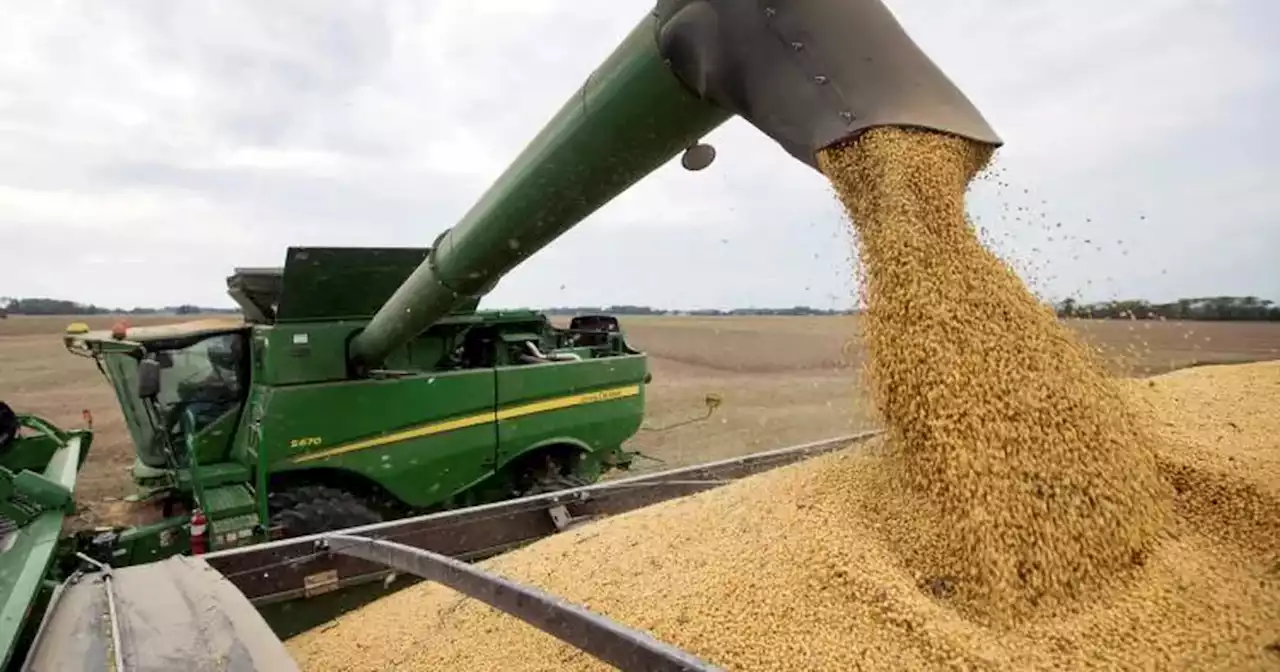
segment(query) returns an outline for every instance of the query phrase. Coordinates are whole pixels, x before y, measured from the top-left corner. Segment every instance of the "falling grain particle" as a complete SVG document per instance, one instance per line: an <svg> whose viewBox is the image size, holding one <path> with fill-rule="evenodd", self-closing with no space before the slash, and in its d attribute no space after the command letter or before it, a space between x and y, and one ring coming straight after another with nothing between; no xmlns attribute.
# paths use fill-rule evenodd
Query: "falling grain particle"
<svg viewBox="0 0 1280 672"><path fill-rule="evenodd" d="M1152 437L1098 361L1006 265L979 243L964 215L964 189L991 156L987 147L946 135L883 128L865 134L856 147L823 153L819 159L854 222L864 273L871 389L900 454L891 467L905 497L918 497L929 513L924 520L904 515L891 538L902 557L921 572L958 577L958 596L973 618L1000 622L1071 600L1124 577L1134 556L1150 550L1167 520L1169 492L1158 479Z"/></svg>
<svg viewBox="0 0 1280 672"><path fill-rule="evenodd" d="M729 670L986 669L1011 670L1105 668L1227 670L1270 669L1280 618L1280 578L1270 571L1280 559L1280 483L1274 408L1280 364L1254 365L1247 375L1215 382L1197 401L1209 410L1201 420L1186 402L1198 377L1224 370L1170 373L1158 387L1107 378L1099 362L1027 291L1015 273L983 248L964 218L964 189L989 157L986 149L937 134L873 129L854 146L825 151L819 159L856 226L863 269L868 377L888 439L768 472L723 487L588 524L485 562L484 566L643 630ZM306 670L426 670L600 670L609 668L509 616L467 599L441 586L424 582L346 615L337 628L297 636L288 646ZM1234 421L1242 430L1222 439L1218 427Z"/></svg>

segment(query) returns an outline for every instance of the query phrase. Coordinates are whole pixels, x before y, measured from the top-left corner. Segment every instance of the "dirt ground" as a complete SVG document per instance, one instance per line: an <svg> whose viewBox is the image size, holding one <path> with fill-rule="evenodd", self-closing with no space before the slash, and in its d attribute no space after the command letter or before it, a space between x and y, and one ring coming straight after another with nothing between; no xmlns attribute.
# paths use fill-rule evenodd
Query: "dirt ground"
<svg viewBox="0 0 1280 672"><path fill-rule="evenodd" d="M41 317L10 316L0 321L0 400L9 404L15 412L39 415L64 428L84 428L83 410L90 413L95 436L89 456L77 480L77 498L83 507L80 517L87 522L116 517L111 514L122 507L116 502L133 491L128 469L133 464L133 447L112 389L90 359L69 353L62 343L62 331L70 324L83 321L92 329L109 329L119 318L109 316ZM137 326L186 320L170 316L130 316L129 323Z"/></svg>
<svg viewBox="0 0 1280 672"><path fill-rule="evenodd" d="M862 393L859 380L862 357L858 319L851 317L649 317L624 319L624 327L633 346L648 352L654 380L648 389L646 425L630 446L653 459L640 459L636 468L649 470L719 459L873 428L877 424ZM83 320L93 329L109 328L116 318L32 318L13 316L0 322L0 398L20 413L35 413L66 427L83 427L82 410L91 413L96 440L77 485L85 522L113 519L120 498L131 492L132 446L112 392L92 361L66 352L59 335L68 323ZM1280 359L1280 323L1071 321L1071 326L1109 354L1114 372L1123 375L1145 375L1198 364ZM672 425L703 416L707 394L719 395L723 403L710 418L668 429ZM133 326L178 321L172 316L131 317Z"/></svg>
<svg viewBox="0 0 1280 672"><path fill-rule="evenodd" d="M634 449L663 459L671 465L691 464L874 428L877 424L860 382L863 351L857 317L648 317L624 319L624 328L632 345L649 353L654 380L649 388L647 425L662 426L699 414L705 394L720 394L724 403L711 419L663 432L641 431L633 442ZM1280 359L1280 323L1073 321L1068 323L1104 353L1113 371L1121 376L1148 375L1199 364Z"/></svg>

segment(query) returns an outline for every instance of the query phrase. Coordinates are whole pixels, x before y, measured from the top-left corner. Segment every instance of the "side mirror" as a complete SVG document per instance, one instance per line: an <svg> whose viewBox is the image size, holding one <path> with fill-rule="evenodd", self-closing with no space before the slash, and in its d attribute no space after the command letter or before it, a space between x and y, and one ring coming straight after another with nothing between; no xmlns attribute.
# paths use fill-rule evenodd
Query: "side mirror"
<svg viewBox="0 0 1280 672"><path fill-rule="evenodd" d="M138 365L137 391L140 398L145 399L155 398L159 394L161 365L157 360L149 356L140 361Z"/></svg>

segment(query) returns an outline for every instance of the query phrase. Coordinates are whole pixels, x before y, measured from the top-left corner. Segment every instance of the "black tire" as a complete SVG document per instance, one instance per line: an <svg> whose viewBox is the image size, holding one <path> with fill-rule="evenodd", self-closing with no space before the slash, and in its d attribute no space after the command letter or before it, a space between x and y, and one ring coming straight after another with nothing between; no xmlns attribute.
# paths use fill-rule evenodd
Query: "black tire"
<svg viewBox="0 0 1280 672"><path fill-rule="evenodd" d="M559 475L534 481L520 496L527 496L550 493L580 487L590 484L587 480L573 474Z"/></svg>
<svg viewBox="0 0 1280 672"><path fill-rule="evenodd" d="M559 459L550 454L543 454L533 459L523 472L516 496L527 496L550 493L579 487L590 484L587 480L572 471L572 460Z"/></svg>
<svg viewBox="0 0 1280 672"><path fill-rule="evenodd" d="M282 537L297 537L381 522L385 519L382 514L350 492L326 486L306 485L269 494L270 517L272 528L279 528Z"/></svg>
<svg viewBox="0 0 1280 672"><path fill-rule="evenodd" d="M268 497L269 512L273 516L278 512L306 503L327 497L326 490L341 491L337 489L330 489L317 485L300 485L269 492Z"/></svg>
<svg viewBox="0 0 1280 672"><path fill-rule="evenodd" d="M5 403L0 400L0 452L7 452L4 449L14 442L20 430L19 424L16 413Z"/></svg>

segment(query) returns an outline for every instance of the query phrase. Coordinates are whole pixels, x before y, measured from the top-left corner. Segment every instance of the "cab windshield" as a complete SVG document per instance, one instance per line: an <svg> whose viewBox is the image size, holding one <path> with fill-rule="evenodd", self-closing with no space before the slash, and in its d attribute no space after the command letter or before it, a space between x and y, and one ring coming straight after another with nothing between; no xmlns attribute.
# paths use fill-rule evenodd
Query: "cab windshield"
<svg viewBox="0 0 1280 672"><path fill-rule="evenodd" d="M244 387L243 346L244 336L238 332L214 335L183 348L161 352L160 386L156 401L166 429L171 435L196 433L239 404Z"/></svg>

